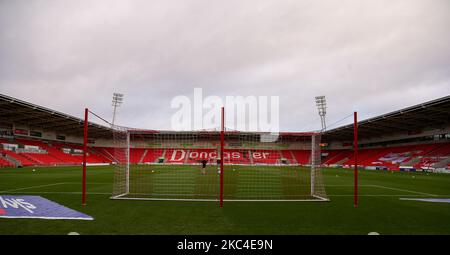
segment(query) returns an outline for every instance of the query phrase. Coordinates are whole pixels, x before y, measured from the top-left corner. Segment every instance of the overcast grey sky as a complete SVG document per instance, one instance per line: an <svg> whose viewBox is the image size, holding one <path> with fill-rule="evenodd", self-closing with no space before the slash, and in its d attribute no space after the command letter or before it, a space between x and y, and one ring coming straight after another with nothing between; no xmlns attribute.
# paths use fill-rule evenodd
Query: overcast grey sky
<svg viewBox="0 0 450 255"><path fill-rule="evenodd" d="M118 1L110 0L64 1L0 0L0 93L8 95L80 117L85 106L110 119L112 114L111 97L114 91L126 94L125 102L120 110L119 123L128 126L155 129L170 129L170 118L176 110L170 108L171 99L178 95L192 96L194 87L203 88L206 96L258 95L280 96L281 130L292 131L316 130L321 124L314 104L314 95L326 95L329 106L327 120L332 123L357 110L363 119L450 94L450 0L361 1L239 0Z"/></svg>

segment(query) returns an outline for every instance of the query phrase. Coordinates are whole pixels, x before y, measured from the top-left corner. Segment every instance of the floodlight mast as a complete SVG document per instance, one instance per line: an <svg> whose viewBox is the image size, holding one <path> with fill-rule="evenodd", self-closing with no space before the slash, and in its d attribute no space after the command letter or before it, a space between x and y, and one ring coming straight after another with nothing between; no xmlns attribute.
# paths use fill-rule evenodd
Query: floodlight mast
<svg viewBox="0 0 450 255"><path fill-rule="evenodd" d="M322 132L326 130L326 121L325 119L327 107L326 106L326 101L325 96L316 96L315 99L317 108L318 108L320 119L321 117L321 125L322 129L321 130Z"/></svg>
<svg viewBox="0 0 450 255"><path fill-rule="evenodd" d="M119 93L113 93L113 97L112 101L113 111L112 126L114 126L115 122L116 115L117 109L123 102L124 95Z"/></svg>

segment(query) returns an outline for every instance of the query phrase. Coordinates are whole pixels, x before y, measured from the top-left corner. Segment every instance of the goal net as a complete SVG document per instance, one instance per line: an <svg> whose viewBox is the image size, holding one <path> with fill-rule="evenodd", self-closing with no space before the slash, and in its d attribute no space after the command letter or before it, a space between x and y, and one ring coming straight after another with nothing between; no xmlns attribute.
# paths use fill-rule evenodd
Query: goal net
<svg viewBox="0 0 450 255"><path fill-rule="evenodd" d="M228 201L328 201L322 179L321 166L320 133L286 133L276 134L252 132L223 131L223 139L220 131L199 131L185 132L140 130L114 127L114 155L115 165L113 199L169 200Z"/></svg>

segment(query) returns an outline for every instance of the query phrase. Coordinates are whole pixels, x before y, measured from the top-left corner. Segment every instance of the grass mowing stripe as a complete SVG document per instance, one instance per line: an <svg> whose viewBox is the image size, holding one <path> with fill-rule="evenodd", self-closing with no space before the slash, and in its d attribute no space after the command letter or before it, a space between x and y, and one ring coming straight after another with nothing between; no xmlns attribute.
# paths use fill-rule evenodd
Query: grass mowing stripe
<svg viewBox="0 0 450 255"><path fill-rule="evenodd" d="M36 194L94 217L94 222L48 221L32 219L0 219L0 234L66 234L73 231L83 234L246 234L366 234L373 231L383 234L450 234L450 204L438 203L415 203L398 200L402 197L450 197L450 182L450 175L414 173L415 179L411 178L411 173L372 171L360 170L360 203L357 209L353 207L352 199L353 175L352 169L341 169L325 168L323 172L325 185L331 201L327 203L283 202L225 202L223 208L219 208L217 202L206 203L166 201L119 201L109 199L112 192L113 167L90 167L88 173L88 206L82 206L80 202L81 190L81 167L48 167L32 172L30 168L17 169L7 168L0 169L0 185L3 190L25 187L25 191L10 191L11 194L25 193ZM233 197L237 184L254 187L253 181L266 181L259 179L236 180L243 171L259 170L249 174L259 176L276 176L276 170L265 172L266 166L257 167L235 166L236 171L230 170L225 174L226 192L227 197ZM193 181L198 184L195 193L211 193L218 189L207 186L218 181L211 175ZM171 171L174 178L179 174L178 169L193 169L192 175L201 171L198 166L191 167L181 166L165 166L157 168L163 173ZM182 173L179 178L160 180L171 184L192 184L192 178ZM147 171L143 176L149 176L148 183L154 182L153 173ZM267 179L266 187L276 187L276 181ZM289 178L282 185L292 185L296 178ZM174 187L168 184L167 188L183 191L185 187ZM53 186L34 188L47 183ZM53 185L64 181L65 185ZM286 195L292 195L294 191L289 191Z"/></svg>

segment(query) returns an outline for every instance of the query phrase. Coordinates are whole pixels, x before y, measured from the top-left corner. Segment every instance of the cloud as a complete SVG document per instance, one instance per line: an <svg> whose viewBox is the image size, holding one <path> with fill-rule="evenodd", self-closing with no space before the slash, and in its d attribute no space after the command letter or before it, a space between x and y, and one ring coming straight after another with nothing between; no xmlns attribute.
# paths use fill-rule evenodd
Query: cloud
<svg viewBox="0 0 450 255"><path fill-rule="evenodd" d="M281 130L316 130L320 123L314 103L314 95L326 95L328 102L328 122L332 123L356 110L366 118L450 94L450 35L447 30L450 23L450 4L447 0L421 1L208 1L203 0L177 1L22 1L0 1L0 92L81 117L85 106L110 119L112 112L110 100L114 91L125 93L125 101L120 110L119 124L152 129L170 129L170 118L175 110L170 108L170 101L177 95L192 96L194 87L202 87L205 95L216 95L223 98L229 95L280 95Z"/></svg>

